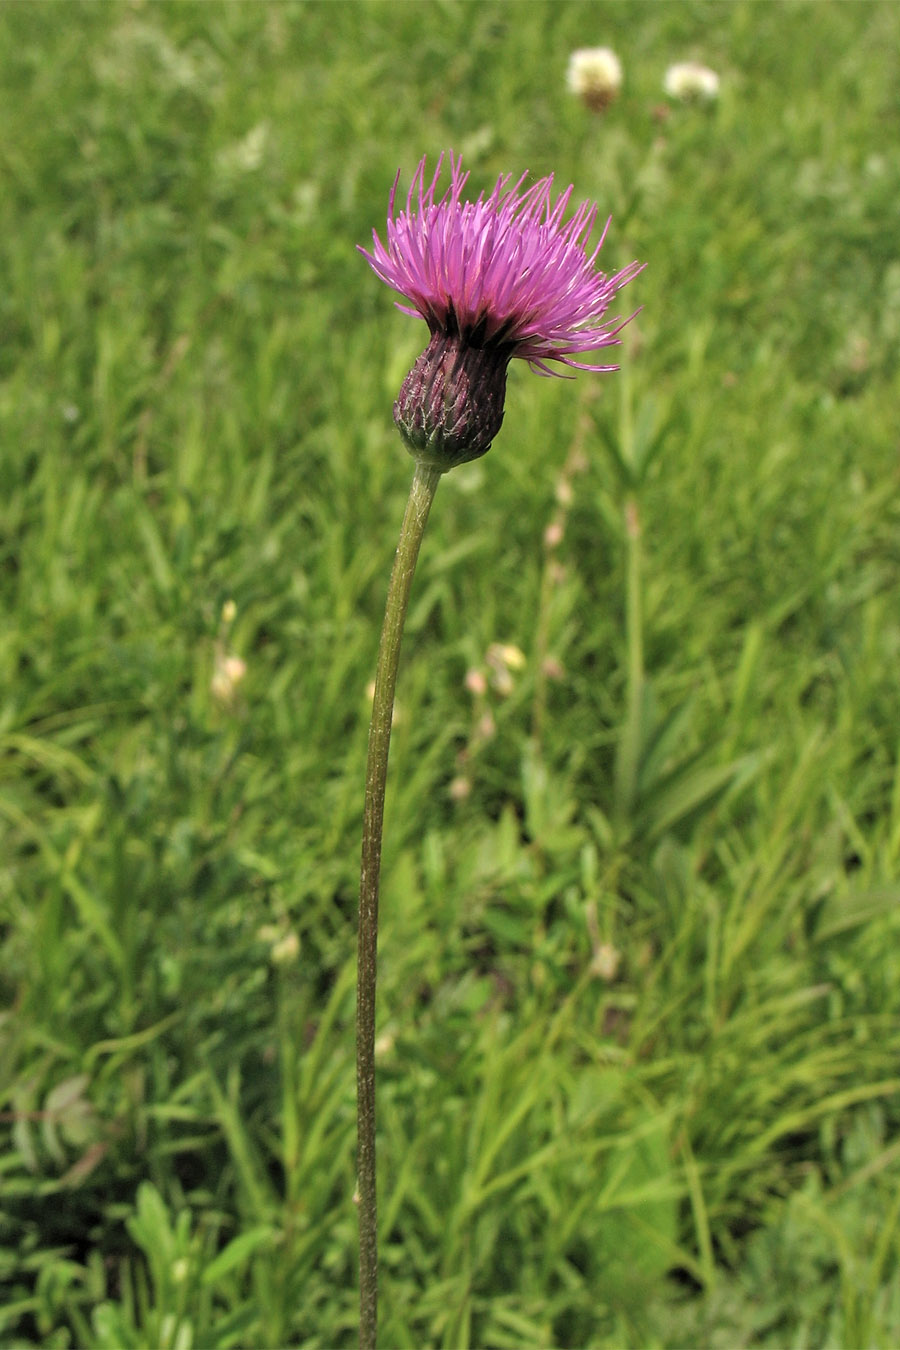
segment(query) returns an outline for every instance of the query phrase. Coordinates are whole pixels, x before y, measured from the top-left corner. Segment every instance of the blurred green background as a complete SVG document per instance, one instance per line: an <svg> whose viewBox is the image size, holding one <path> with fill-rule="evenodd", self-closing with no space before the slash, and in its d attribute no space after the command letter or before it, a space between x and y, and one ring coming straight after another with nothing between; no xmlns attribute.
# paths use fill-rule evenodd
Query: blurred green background
<svg viewBox="0 0 900 1350"><path fill-rule="evenodd" d="M463 152L475 193L504 173L551 173L613 218L601 265L649 264L624 295L643 311L627 331L620 374L542 381L515 364L503 430L489 455L442 481L420 561L402 665L386 823L379 1002L382 1324L385 1347L888 1346L900 1342L900 884L898 469L900 11L894 3L108 3L67 2L0 9L0 990L0 1337L8 1346L338 1347L355 1342L353 989L357 868L368 699L387 577L412 466L391 423L391 402L426 338L354 251L381 228L398 165L405 185L422 153ZM622 96L602 117L565 88L570 51L600 44L615 48L626 71ZM674 104L661 90L668 64L700 58L722 79L714 104Z"/></svg>

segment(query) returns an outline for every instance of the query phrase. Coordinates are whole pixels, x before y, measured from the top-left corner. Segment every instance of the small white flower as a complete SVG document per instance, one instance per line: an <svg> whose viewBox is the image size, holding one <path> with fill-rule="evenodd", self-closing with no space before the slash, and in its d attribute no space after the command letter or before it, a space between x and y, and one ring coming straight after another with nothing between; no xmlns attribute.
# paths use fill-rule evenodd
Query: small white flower
<svg viewBox="0 0 900 1350"><path fill-rule="evenodd" d="M718 97L720 83L718 75L711 69L697 62L690 61L671 65L667 70L663 84L664 90L670 97L686 100L697 98L712 100Z"/></svg>
<svg viewBox="0 0 900 1350"><path fill-rule="evenodd" d="M390 1030L380 1034L376 1039L374 1049L376 1059L381 1060L389 1056L394 1048L396 1039L394 1034Z"/></svg>
<svg viewBox="0 0 900 1350"><path fill-rule="evenodd" d="M558 479L555 490L556 501L563 507L567 508L572 505L574 498L574 491L571 481L568 477L562 476Z"/></svg>
<svg viewBox="0 0 900 1350"><path fill-rule="evenodd" d="M490 672L490 683L496 691L505 696L512 692L514 684L511 671L522 669L526 664L526 658L522 650L513 644L492 643L488 648L485 659Z"/></svg>
<svg viewBox="0 0 900 1350"><path fill-rule="evenodd" d="M464 682L466 689L476 698L484 697L487 692L488 687L486 677L480 669L472 668L467 671Z"/></svg>
<svg viewBox="0 0 900 1350"><path fill-rule="evenodd" d="M467 777L460 775L453 779L448 789L450 798L455 801L461 801L468 797L472 790L472 783Z"/></svg>
<svg viewBox="0 0 900 1350"><path fill-rule="evenodd" d="M231 686L234 687L244 679L247 670L246 663L239 657L230 653L223 660L221 669L225 677Z"/></svg>
<svg viewBox="0 0 900 1350"><path fill-rule="evenodd" d="M590 110L600 112L613 102L620 92L623 80L622 66L618 56L608 47L578 49L571 54L567 74L567 83L569 90L581 99Z"/></svg>
<svg viewBox="0 0 900 1350"><path fill-rule="evenodd" d="M621 953L611 943L605 942L595 946L591 963L591 973L608 982L614 981L618 973L621 960Z"/></svg>
<svg viewBox="0 0 900 1350"><path fill-rule="evenodd" d="M246 676L247 670L246 662L234 654L218 649L215 655L214 671L211 681L211 692L216 700L226 706L231 704L238 686Z"/></svg>
<svg viewBox="0 0 900 1350"><path fill-rule="evenodd" d="M514 644L501 644L499 647L499 654L505 664L511 669L516 670L523 669L527 663L527 658L520 648Z"/></svg>
<svg viewBox="0 0 900 1350"><path fill-rule="evenodd" d="M559 519L555 519L548 524L544 532L544 546L549 550L557 548L561 543L565 534L565 529L563 521Z"/></svg>

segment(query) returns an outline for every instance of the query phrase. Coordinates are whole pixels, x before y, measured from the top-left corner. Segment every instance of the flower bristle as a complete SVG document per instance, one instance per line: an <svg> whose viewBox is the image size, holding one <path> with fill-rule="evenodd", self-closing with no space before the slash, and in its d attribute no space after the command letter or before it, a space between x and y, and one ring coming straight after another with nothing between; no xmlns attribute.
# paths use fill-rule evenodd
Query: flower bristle
<svg viewBox="0 0 900 1350"><path fill-rule="evenodd" d="M420 160L406 196L405 208L396 211L399 173L390 194L385 246L374 230L372 251L359 248L381 280L404 297L408 303L396 302L403 312L423 317L432 333L457 331L463 341L480 346L501 345L541 374L564 374L546 363L590 371L609 371L616 366L576 361L572 357L619 343L618 333L631 316L604 317L617 291L641 272L643 264L633 262L610 277L594 268L610 222L590 253L587 246L599 213L596 204L585 202L564 222L574 188L570 185L553 200L553 174L525 187L528 176L501 175L490 194L462 200L470 174L450 151L450 183L441 196L437 194L446 156L442 154L426 183L426 157Z"/></svg>

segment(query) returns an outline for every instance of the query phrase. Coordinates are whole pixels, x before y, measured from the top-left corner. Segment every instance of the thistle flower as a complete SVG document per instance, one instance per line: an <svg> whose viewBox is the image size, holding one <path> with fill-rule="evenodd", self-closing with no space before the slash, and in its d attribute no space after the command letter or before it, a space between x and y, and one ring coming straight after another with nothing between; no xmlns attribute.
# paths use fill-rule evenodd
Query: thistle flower
<svg viewBox="0 0 900 1350"><path fill-rule="evenodd" d="M592 371L613 371L617 366L576 362L574 356L616 344L627 317L604 318L618 288L633 279L644 266L634 261L610 277L594 268L610 222L590 254L587 245L597 217L597 206L586 201L564 222L574 187L552 199L553 175L524 188L527 174L510 186L511 175L501 176L490 194L473 201L461 199L469 174L450 152L451 185L441 197L436 194L444 158L441 154L433 176L426 186L426 158L420 160L403 208L394 214L399 172L390 196L385 247L374 230L372 252L359 248L379 277L409 302L397 304L403 312L426 319L432 339L404 381L394 408L394 418L410 453L420 462L442 472L487 452L503 421L507 369L512 358L524 359L538 374L563 374L546 363Z"/></svg>
<svg viewBox="0 0 900 1350"><path fill-rule="evenodd" d="M623 81L623 73L621 63L615 52L609 47L579 49L571 53L567 71L567 82L569 90L578 97L591 111L602 112L618 97Z"/></svg>
<svg viewBox="0 0 900 1350"><path fill-rule="evenodd" d="M490 194L473 201L461 199L469 175L451 152L449 189L436 197L444 156L440 157L430 182L426 183L426 159L420 160L403 208L394 213L399 173L390 195L385 246L373 230L372 252L360 249L378 276L406 300L398 308L427 322L431 340L404 381L394 408L394 419L416 464L389 585L373 695L367 762L360 874L357 977L357 1140L361 1350L377 1350L378 1252L376 1161L376 999L379 890L387 765L401 641L418 553L438 483L446 470L486 453L502 422L508 365L517 356L541 374L561 373L548 363L600 372L617 367L575 362L574 355L614 345L627 318L604 318L615 293L642 269L636 262L609 277L594 268L607 230L587 253L598 207L586 201L565 221L573 187L552 200L552 175L524 189L525 175L511 186L511 176L501 176ZM492 713L483 703L488 680L501 693L513 687L510 669L525 663L524 655L509 643L486 656L490 671L468 687L481 704L479 719L450 792L459 801L472 787L465 759L496 730Z"/></svg>

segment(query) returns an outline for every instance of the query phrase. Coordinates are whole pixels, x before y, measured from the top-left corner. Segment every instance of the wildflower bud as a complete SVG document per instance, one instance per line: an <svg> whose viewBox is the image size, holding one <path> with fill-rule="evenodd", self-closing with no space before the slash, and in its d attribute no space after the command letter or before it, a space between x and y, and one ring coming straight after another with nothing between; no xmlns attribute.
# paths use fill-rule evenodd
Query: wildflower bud
<svg viewBox="0 0 900 1350"><path fill-rule="evenodd" d="M614 981L618 973L621 961L621 954L611 943L605 942L597 945L593 953L591 964L591 973L608 982Z"/></svg>
<svg viewBox="0 0 900 1350"><path fill-rule="evenodd" d="M511 669L523 669L527 663L527 659L521 649L514 644L501 644L499 648L499 654L504 663Z"/></svg>
<svg viewBox="0 0 900 1350"><path fill-rule="evenodd" d="M549 523L544 532L544 545L549 551L561 545L565 533L563 521L556 519Z"/></svg>
<svg viewBox="0 0 900 1350"><path fill-rule="evenodd" d="M392 1032L388 1031L383 1033L376 1038L374 1049L376 1060L382 1060L387 1058L394 1049L396 1038Z"/></svg>
<svg viewBox="0 0 900 1350"><path fill-rule="evenodd" d="M244 680L247 670L246 664L239 656L219 650L215 657L215 666L210 687L214 698L226 706L232 702L238 686Z"/></svg>
<svg viewBox="0 0 900 1350"><path fill-rule="evenodd" d="M460 464L476 459L487 452L503 421L507 371L511 350L502 346L478 347L467 344L459 336L440 331L434 333L427 347L405 379L394 407L394 419L409 451L417 461L444 472Z"/></svg>

